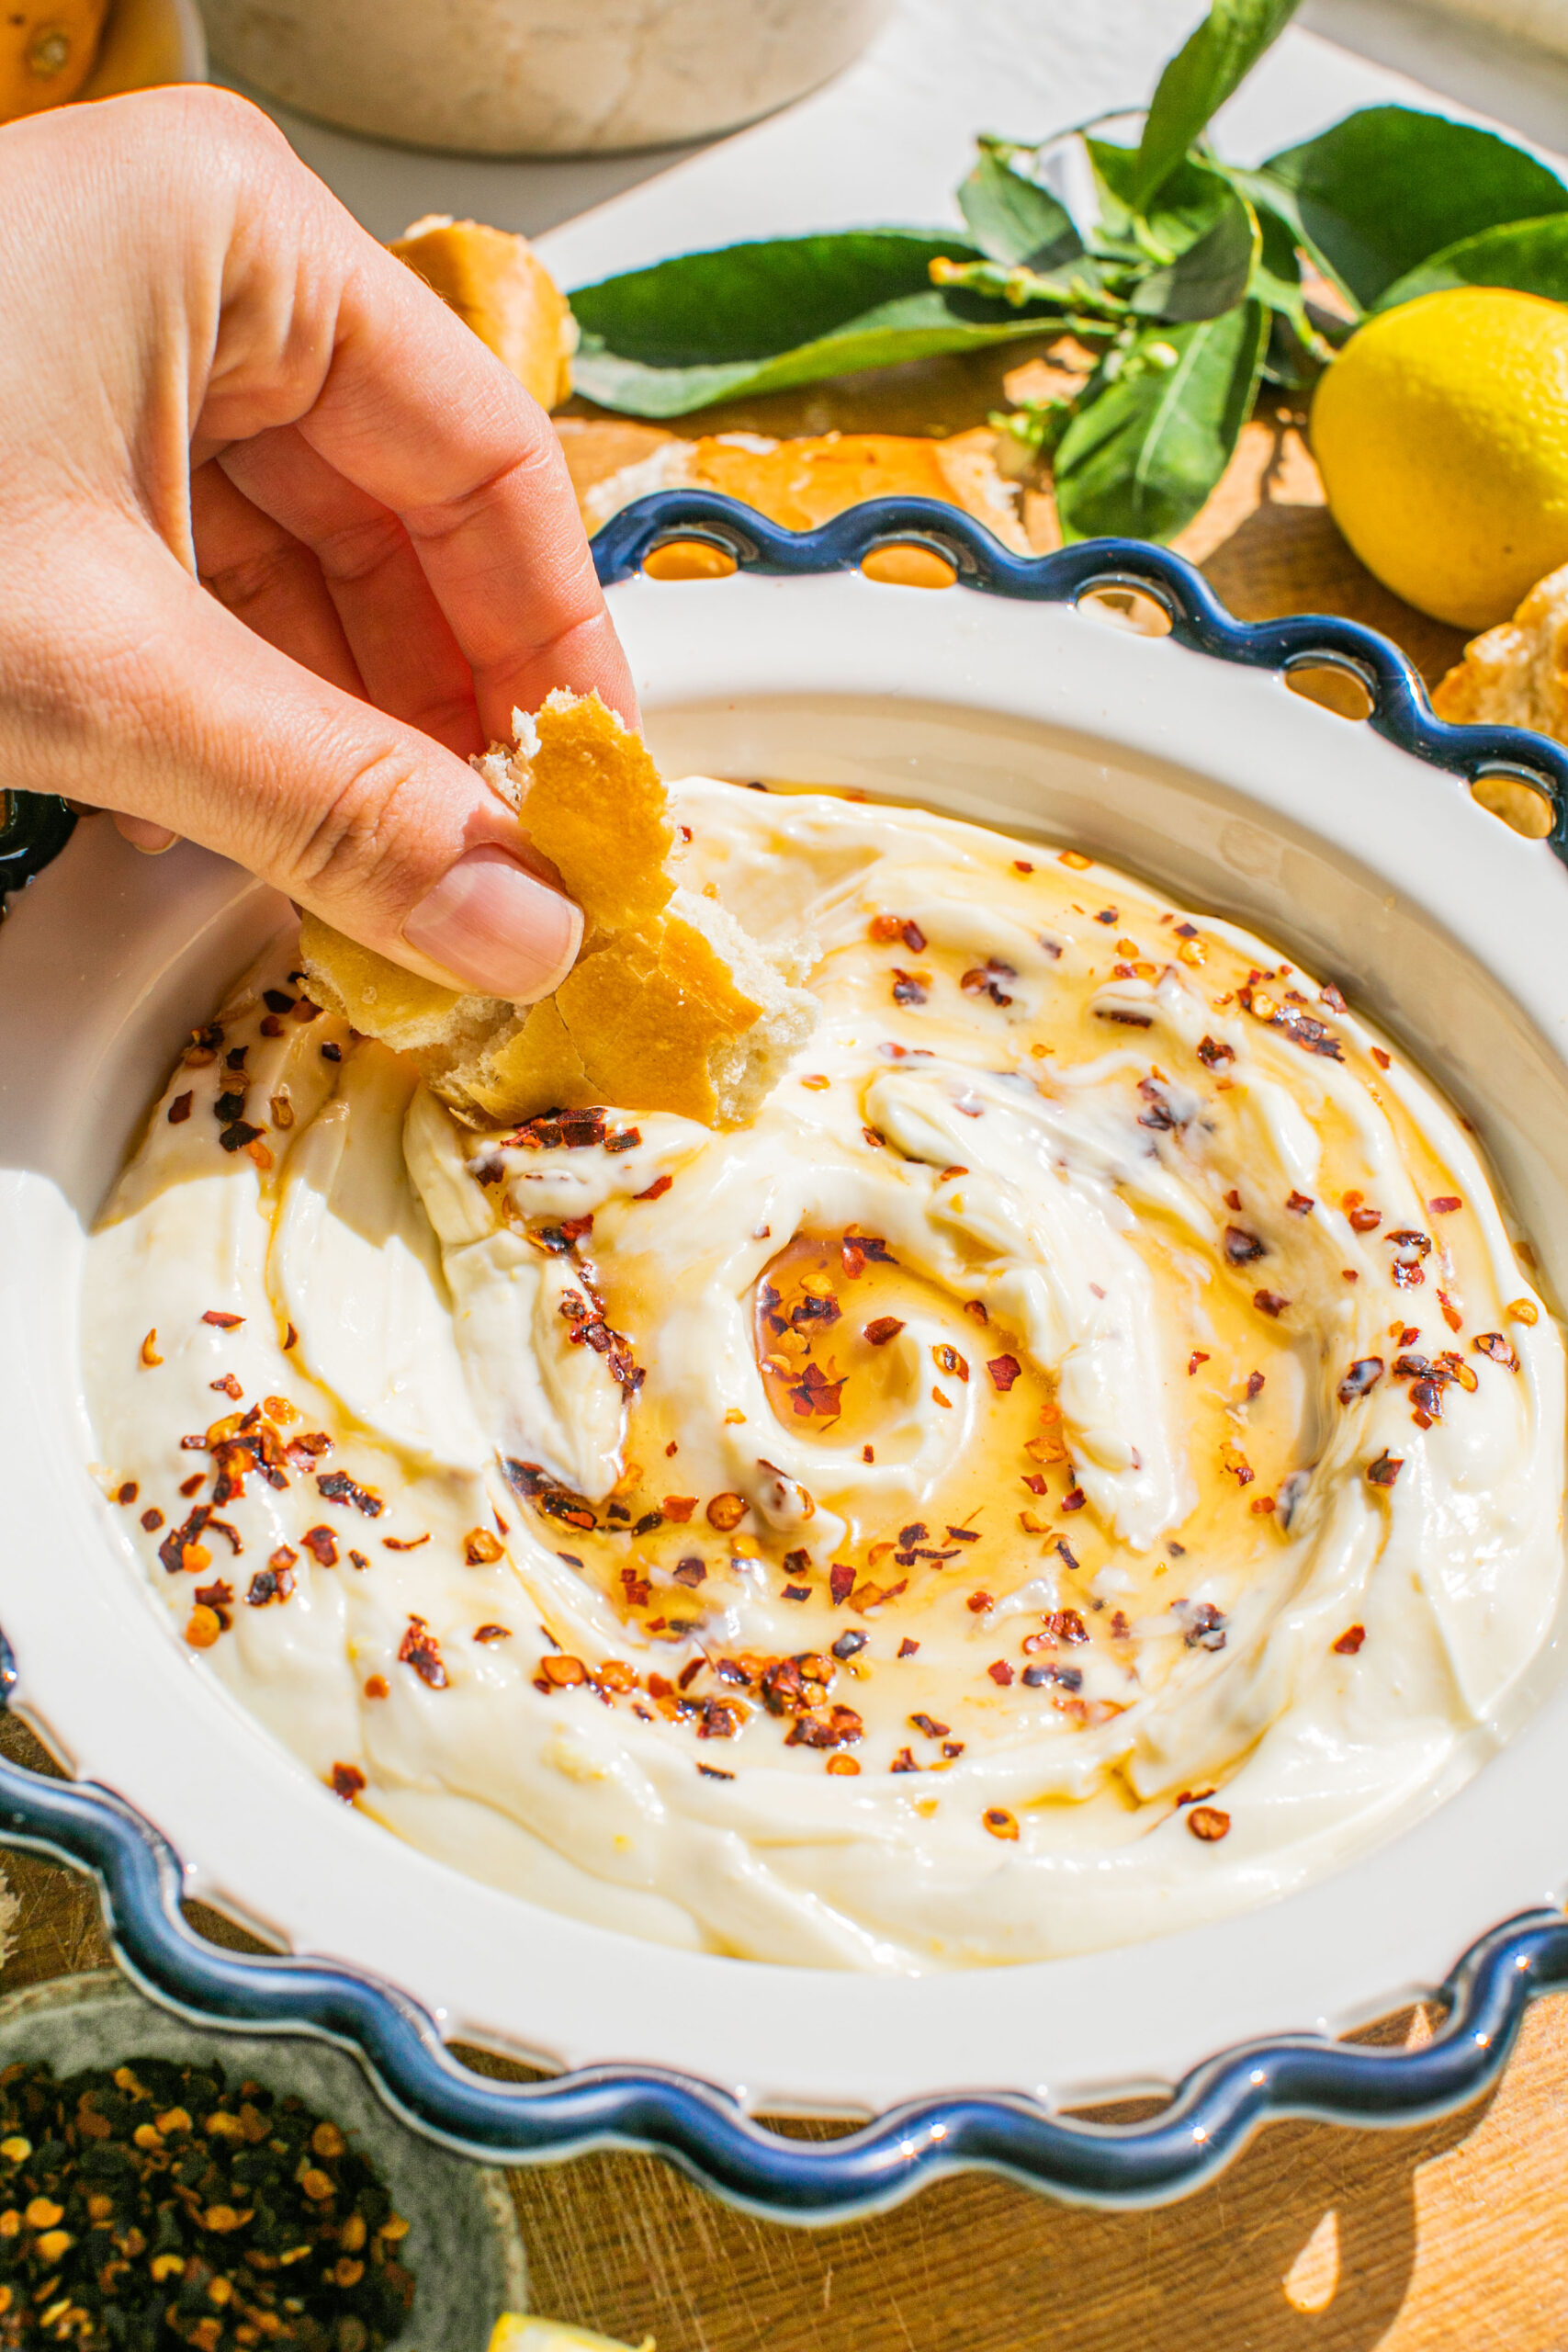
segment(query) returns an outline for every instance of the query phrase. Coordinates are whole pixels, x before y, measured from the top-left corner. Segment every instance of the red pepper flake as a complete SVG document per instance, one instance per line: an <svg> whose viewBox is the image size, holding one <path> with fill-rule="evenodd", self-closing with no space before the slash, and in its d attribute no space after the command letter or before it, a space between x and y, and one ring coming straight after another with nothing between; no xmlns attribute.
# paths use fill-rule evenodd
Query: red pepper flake
<svg viewBox="0 0 1568 2352"><path fill-rule="evenodd" d="M345 1803L353 1804L367 1786L366 1776L357 1767L342 1762L334 1762L331 1770L330 1784L334 1793Z"/></svg>
<svg viewBox="0 0 1568 2352"><path fill-rule="evenodd" d="M864 1328L863 1336L871 1346L879 1347L886 1345L906 1328L905 1321L891 1316L886 1316L874 1319Z"/></svg>
<svg viewBox="0 0 1568 2352"><path fill-rule="evenodd" d="M833 1606L840 1606L848 1600L854 1588L855 1572L852 1565L835 1564L829 1567L829 1593Z"/></svg>
<svg viewBox="0 0 1568 2352"><path fill-rule="evenodd" d="M383 1498L372 1490L363 1487L346 1473L339 1471L317 1476L316 1484L323 1498L345 1507L351 1503L365 1515L371 1518L378 1517L386 1507Z"/></svg>
<svg viewBox="0 0 1568 2352"><path fill-rule="evenodd" d="M1252 1501L1249 1508L1252 1514L1265 1516L1273 1514L1277 1508L1277 1501L1273 1496L1265 1496Z"/></svg>
<svg viewBox="0 0 1568 2352"><path fill-rule="evenodd" d="M1206 1804L1197 1804L1186 1815L1186 1825L1190 1834L1202 1842L1218 1842L1231 1831L1231 1817L1226 1811Z"/></svg>
<svg viewBox="0 0 1568 2352"><path fill-rule="evenodd" d="M1519 1367L1517 1356L1512 1345L1505 1336L1495 1331L1475 1335L1472 1343L1473 1350L1511 1370L1517 1371Z"/></svg>
<svg viewBox="0 0 1568 2352"><path fill-rule="evenodd" d="M1314 1196L1308 1196L1293 1189L1287 1198L1286 1204L1287 1210L1293 1214L1303 1216L1309 1214L1314 1206Z"/></svg>
<svg viewBox="0 0 1568 2352"><path fill-rule="evenodd" d="M300 1540L319 1566L334 1568L339 1559L336 1538L333 1530L323 1525L320 1525L307 1531Z"/></svg>
<svg viewBox="0 0 1568 2352"><path fill-rule="evenodd" d="M389 1536L382 1539L384 1548L400 1553L410 1552L422 1546L432 1540L428 1532L415 1538L404 1539Z"/></svg>
<svg viewBox="0 0 1568 2352"><path fill-rule="evenodd" d="M889 1766L890 1772L897 1773L915 1772L921 1770L909 1748L907 1745L896 1754Z"/></svg>
<svg viewBox="0 0 1568 2352"><path fill-rule="evenodd" d="M185 1124L191 1117L194 1096L190 1091L175 1098L170 1106L167 1115L167 1122L173 1125Z"/></svg>
<svg viewBox="0 0 1568 2352"><path fill-rule="evenodd" d="M238 1401L243 1398L243 1387L235 1375L230 1373L211 1382L209 1385L212 1391L228 1395L231 1400Z"/></svg>
<svg viewBox="0 0 1568 2352"><path fill-rule="evenodd" d="M1014 1679L1014 1669L1007 1659L998 1659L989 1664L986 1670L990 1679L999 1686L1005 1687L1011 1684Z"/></svg>
<svg viewBox="0 0 1568 2352"><path fill-rule="evenodd" d="M1445 1322L1450 1330L1457 1333L1462 1329L1462 1315L1446 1291L1438 1289L1437 1294Z"/></svg>
<svg viewBox="0 0 1568 2352"><path fill-rule="evenodd" d="M793 1602L803 1602L808 1600L811 1596L809 1586L788 1583L781 1589L781 1598Z"/></svg>
<svg viewBox="0 0 1568 2352"><path fill-rule="evenodd" d="M1210 1354L1205 1351L1194 1350L1190 1354L1188 1366L1188 1376L1193 1376L1201 1363L1210 1361Z"/></svg>
<svg viewBox="0 0 1568 2352"><path fill-rule="evenodd" d="M210 1310L204 1313L200 1318L203 1324L230 1331L243 1325L245 1319L243 1316L219 1310Z"/></svg>
<svg viewBox="0 0 1568 2352"><path fill-rule="evenodd" d="M1370 1048L1371 1057L1380 1069L1386 1070L1391 1067L1391 1057L1387 1052L1374 1046Z"/></svg>
<svg viewBox="0 0 1568 2352"><path fill-rule="evenodd" d="M967 1596L966 1606L971 1612L977 1614L985 1613L994 1607L994 1597L987 1590L980 1589Z"/></svg>
<svg viewBox="0 0 1568 2352"><path fill-rule="evenodd" d="M1222 1237L1224 1257L1231 1265L1238 1267L1254 1261L1267 1253L1266 1245L1257 1235L1235 1225L1227 1225ZM1235 1194L1227 1195L1227 1201L1235 1202Z"/></svg>
<svg viewBox="0 0 1568 2352"><path fill-rule="evenodd" d="M364 1697L371 1702L384 1700L390 1696L390 1686L383 1676L372 1673L362 1685Z"/></svg>
<svg viewBox="0 0 1568 2352"><path fill-rule="evenodd" d="M286 1332L283 1343L284 1351L291 1351L298 1344L299 1336L295 1326L290 1322L286 1325Z"/></svg>
<svg viewBox="0 0 1568 2352"><path fill-rule="evenodd" d="M1393 1486L1403 1466L1403 1457L1392 1457L1386 1450L1368 1466L1366 1475L1369 1482L1377 1487L1389 1488Z"/></svg>
<svg viewBox="0 0 1568 2352"><path fill-rule="evenodd" d="M1047 1489L1047 1481L1043 1474L1022 1474L1022 1482L1031 1492L1037 1497L1043 1495Z"/></svg>
<svg viewBox="0 0 1568 2352"><path fill-rule="evenodd" d="M1382 1377L1384 1370L1384 1360L1377 1356L1370 1356L1352 1363L1345 1377L1338 1383L1337 1394L1341 1404L1349 1404L1370 1391Z"/></svg>
<svg viewBox="0 0 1568 2352"><path fill-rule="evenodd" d="M673 1178L667 1173L660 1176L644 1191L632 1196L636 1201L651 1201L661 1197L672 1188Z"/></svg>
<svg viewBox="0 0 1568 2352"><path fill-rule="evenodd" d="M892 997L894 1001L902 1006L921 1005L928 1001L931 975L927 973L910 973L899 967L893 967Z"/></svg>
<svg viewBox="0 0 1568 2352"><path fill-rule="evenodd" d="M1431 1199L1428 1204L1429 1211L1435 1215L1448 1215L1461 1210L1463 1205L1462 1197L1454 1195L1442 1195Z"/></svg>
<svg viewBox="0 0 1568 2352"><path fill-rule="evenodd" d="M709 1523L718 1531L728 1532L738 1527L749 1508L746 1499L738 1493L727 1491L716 1495L709 1500L705 1514Z"/></svg>
<svg viewBox="0 0 1568 2352"><path fill-rule="evenodd" d="M694 1589L705 1581L707 1571L703 1560L694 1556L682 1558L673 1572L674 1580L686 1588Z"/></svg>
<svg viewBox="0 0 1568 2352"><path fill-rule="evenodd" d="M1292 1304L1291 1300L1286 1296L1267 1289L1260 1289L1253 1295L1253 1305L1260 1312L1276 1318Z"/></svg>
<svg viewBox="0 0 1568 2352"><path fill-rule="evenodd" d="M1032 874L1035 869L1033 863L1026 860L1015 859L1012 863L1013 870L1021 874Z"/></svg>
<svg viewBox="0 0 1568 2352"><path fill-rule="evenodd" d="M963 1384L967 1384L970 1374L968 1363L948 1343L938 1343L931 1348L932 1359L939 1372L947 1376L957 1378Z"/></svg>
<svg viewBox="0 0 1568 2352"><path fill-rule="evenodd" d="M399 1662L410 1665L426 1685L434 1690L448 1687L448 1676L442 1658L438 1640L429 1632L427 1622L421 1616L411 1613L398 1653ZM547 1658L543 1662L546 1673L562 1663L560 1659ZM573 1661L579 1667L578 1679L581 1679L582 1671L580 1661Z"/></svg>
<svg viewBox="0 0 1568 2352"><path fill-rule="evenodd" d="M1010 1812L999 1806L986 1809L981 1815L983 1827L995 1838L1007 1841L1016 1841L1020 1834L1018 1823Z"/></svg>
<svg viewBox="0 0 1568 2352"><path fill-rule="evenodd" d="M1333 1652L1352 1657L1359 1652L1366 1638L1365 1627L1358 1623L1348 1627L1332 1645Z"/></svg>
<svg viewBox="0 0 1568 2352"><path fill-rule="evenodd" d="M949 1736L951 1726L931 1716L928 1713L917 1712L907 1718L911 1726L931 1738L940 1740Z"/></svg>
<svg viewBox="0 0 1568 2352"><path fill-rule="evenodd" d="M164 1524L164 1514L155 1507L151 1507L141 1513L140 1523L146 1532L155 1532Z"/></svg>
<svg viewBox="0 0 1568 2352"><path fill-rule="evenodd" d="M901 1640L897 1656L901 1660L916 1655L920 1645L918 1640L906 1637Z"/></svg>
<svg viewBox="0 0 1568 2352"><path fill-rule="evenodd" d="M476 1527L468 1532L463 1540L464 1558L468 1566L491 1565L503 1556L503 1545L491 1532L481 1527Z"/></svg>
<svg viewBox="0 0 1568 2352"><path fill-rule="evenodd" d="M1075 1512L1084 1508L1087 1498L1083 1491L1075 1486L1069 1489L1063 1498L1060 1508L1064 1513Z"/></svg>

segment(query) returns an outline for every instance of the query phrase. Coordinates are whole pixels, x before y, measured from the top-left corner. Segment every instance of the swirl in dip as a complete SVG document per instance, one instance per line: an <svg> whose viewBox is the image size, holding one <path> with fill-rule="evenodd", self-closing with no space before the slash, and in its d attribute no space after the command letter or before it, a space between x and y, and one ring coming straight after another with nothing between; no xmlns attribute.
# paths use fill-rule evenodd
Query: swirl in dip
<svg viewBox="0 0 1568 2352"><path fill-rule="evenodd" d="M763 940L814 940L821 1028L750 1128L716 1135L676 1117L584 1110L486 1135L461 1127L400 1059L301 998L287 937L186 1054L90 1248L85 1350L103 1469L152 1587L194 1652L312 1773L417 1847L545 1905L653 1939L771 1961L901 1972L1036 1958L1131 1939L1258 1903L1340 1862L1453 1790L1495 1747L1556 1607L1562 1562L1563 1352L1471 1139L1419 1077L1321 984L1231 925L1198 919L1086 858L908 810L692 780L671 796L693 837L686 870Z"/></svg>

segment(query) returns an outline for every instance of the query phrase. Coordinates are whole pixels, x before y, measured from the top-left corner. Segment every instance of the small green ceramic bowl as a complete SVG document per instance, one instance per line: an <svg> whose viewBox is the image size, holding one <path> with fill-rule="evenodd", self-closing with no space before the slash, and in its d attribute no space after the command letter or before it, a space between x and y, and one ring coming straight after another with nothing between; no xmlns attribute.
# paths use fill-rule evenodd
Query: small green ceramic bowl
<svg viewBox="0 0 1568 2352"><path fill-rule="evenodd" d="M280 2095L291 2091L336 2122L377 2168L411 2230L400 2256L416 2278L414 2307L396 2352L485 2352L497 2317L525 2309L526 2277L524 2250L504 2175L457 2158L408 2130L386 2109L354 2058L309 2037L224 2031L195 2026L145 1999L124 1977L111 1970L47 1981L0 1997L0 2068L22 2061L48 2063L58 2077L147 2055L176 2062L217 2061L231 2080L252 2078Z"/></svg>

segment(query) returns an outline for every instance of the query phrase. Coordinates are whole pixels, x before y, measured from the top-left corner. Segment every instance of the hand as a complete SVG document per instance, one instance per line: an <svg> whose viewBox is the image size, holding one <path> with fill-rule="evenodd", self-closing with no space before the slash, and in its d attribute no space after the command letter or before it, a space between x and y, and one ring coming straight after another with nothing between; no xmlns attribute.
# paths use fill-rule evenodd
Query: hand
<svg viewBox="0 0 1568 2352"><path fill-rule="evenodd" d="M116 810L122 831L147 848L184 834L235 859L344 931L426 977L522 1001L547 993L570 966L581 936L579 910L535 871L514 814L467 763L555 686L597 690L633 726L637 717L628 669L604 608L557 441L542 409L419 279L359 229L256 108L220 91L171 90L45 114L0 129L0 780Z"/></svg>

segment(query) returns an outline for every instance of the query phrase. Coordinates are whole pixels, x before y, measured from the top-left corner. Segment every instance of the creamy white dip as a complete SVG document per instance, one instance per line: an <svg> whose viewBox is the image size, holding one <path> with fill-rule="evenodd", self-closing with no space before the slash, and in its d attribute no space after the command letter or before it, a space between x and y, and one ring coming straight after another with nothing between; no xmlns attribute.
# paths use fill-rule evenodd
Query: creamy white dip
<svg viewBox="0 0 1568 2352"><path fill-rule="evenodd" d="M460 1127L400 1059L302 1000L287 937L184 1056L89 1248L84 1343L102 1470L147 1577L194 1655L316 1775L416 1847L542 1904L650 1939L770 1961L900 1972L1030 1959L1129 1940L1257 1904L1340 1863L1457 1787L1491 1752L1554 1614L1562 1565L1563 1351L1468 1134L1394 1049L1275 950L1079 857L906 809L691 780L671 794L692 840L685 870L761 939L815 938L821 1027L751 1126L731 1134L613 1109L484 1136Z"/></svg>

